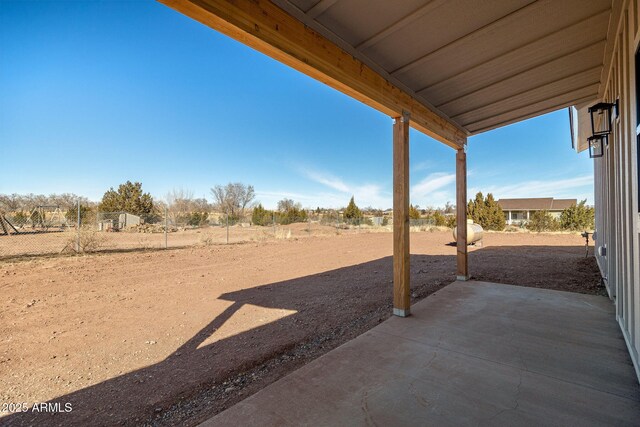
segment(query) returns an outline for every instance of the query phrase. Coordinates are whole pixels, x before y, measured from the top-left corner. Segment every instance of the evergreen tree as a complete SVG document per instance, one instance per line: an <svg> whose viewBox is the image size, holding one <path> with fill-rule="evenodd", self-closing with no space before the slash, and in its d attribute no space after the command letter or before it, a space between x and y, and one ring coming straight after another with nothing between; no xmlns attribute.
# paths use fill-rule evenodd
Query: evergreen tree
<svg viewBox="0 0 640 427"><path fill-rule="evenodd" d="M361 211L355 203L353 195L348 205L344 212L344 218L354 221L360 220L362 217L362 213Z"/></svg>
<svg viewBox="0 0 640 427"><path fill-rule="evenodd" d="M280 223L285 225L298 222L307 222L308 218L307 212L298 205L300 204L295 204L288 209L285 213L279 216Z"/></svg>
<svg viewBox="0 0 640 427"><path fill-rule="evenodd" d="M138 182L133 183L128 181L119 186L117 191L111 188L104 194L98 209L103 212L126 212L140 216L145 220L150 222L157 217L154 207L153 199L149 193L144 193L142 189L142 184Z"/></svg>
<svg viewBox="0 0 640 427"><path fill-rule="evenodd" d="M493 230L500 231L505 228L506 222L503 212L491 193L485 198L481 192L476 193L475 200L470 200L467 207L467 214L470 219L479 224L486 230Z"/></svg>
<svg viewBox="0 0 640 427"><path fill-rule="evenodd" d="M506 224L506 220L503 212L501 208L494 198L492 194L488 193L485 202L485 214L486 227L488 230L493 230L500 231L504 230ZM483 223L483 227L485 227Z"/></svg>
<svg viewBox="0 0 640 427"><path fill-rule="evenodd" d="M594 228L595 216L595 212L594 208L586 206L586 200L582 200L581 202L568 208L563 210L560 216L560 225L562 229L571 230L591 230Z"/></svg>

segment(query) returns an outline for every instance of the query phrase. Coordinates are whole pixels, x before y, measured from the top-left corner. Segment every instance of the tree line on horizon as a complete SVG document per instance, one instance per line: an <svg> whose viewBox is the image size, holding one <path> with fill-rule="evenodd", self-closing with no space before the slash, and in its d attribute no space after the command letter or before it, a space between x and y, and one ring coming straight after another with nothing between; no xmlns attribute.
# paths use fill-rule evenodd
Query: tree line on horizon
<svg viewBox="0 0 640 427"><path fill-rule="evenodd" d="M98 212L127 212L141 217L145 222L152 223L160 221L165 209L173 222L194 226L201 226L209 223L211 212L219 212L232 224L247 219L254 225L288 224L308 221L309 215L314 214L328 222L341 220L354 224L371 223L371 217L383 217L383 210L370 208L358 208L353 195L344 209L304 209L301 204L287 198L280 200L275 210L268 210L260 203L255 201L255 191L253 186L237 182L213 186L210 191L214 202L210 202L205 198L195 198L191 190L175 189L166 194L166 201L156 200L148 192L144 192L140 182L127 181L116 188L109 188L98 203L92 202L87 198L70 193L46 195L0 194L0 210L24 216L37 206L57 206L66 211L67 220L77 219L77 201L81 202L81 217L83 222ZM594 208L587 206L585 200L564 210L557 220L547 211L535 211L525 227L534 231L578 230L593 229L595 215ZM487 230L503 231L506 227L506 218L501 208L491 193L486 196L479 192L467 204L467 217ZM448 202L444 208L432 208L422 209L418 206L410 205L409 217L414 220L425 220L436 226L453 228L456 224L455 206Z"/></svg>

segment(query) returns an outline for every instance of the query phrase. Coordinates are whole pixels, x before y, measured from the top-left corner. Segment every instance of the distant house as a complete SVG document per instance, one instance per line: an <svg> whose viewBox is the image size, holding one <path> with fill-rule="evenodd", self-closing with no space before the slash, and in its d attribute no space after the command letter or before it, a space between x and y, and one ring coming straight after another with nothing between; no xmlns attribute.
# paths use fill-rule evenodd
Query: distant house
<svg viewBox="0 0 640 427"><path fill-rule="evenodd" d="M521 224L527 222L534 211L547 210L554 218L559 218L562 211L567 208L577 204L577 199L532 198L519 198L515 199L501 199L497 201L504 213L507 224Z"/></svg>

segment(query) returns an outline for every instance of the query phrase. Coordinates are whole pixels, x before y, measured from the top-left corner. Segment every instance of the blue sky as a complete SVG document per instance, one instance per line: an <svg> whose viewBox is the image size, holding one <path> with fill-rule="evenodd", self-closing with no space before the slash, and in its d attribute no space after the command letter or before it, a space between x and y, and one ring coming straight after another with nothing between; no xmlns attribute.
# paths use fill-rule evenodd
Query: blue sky
<svg viewBox="0 0 640 427"><path fill-rule="evenodd" d="M211 198L209 190L213 185L236 181L254 185L260 201L269 208L286 196L307 206L341 207L354 195L359 206L391 207L391 119L356 101L202 25L154 1L0 2L0 147L4 161L0 173L0 193L52 193L73 192L98 201L106 189L128 180L143 182L143 188L159 199L175 188L191 189L196 196ZM477 191L493 192L496 198L549 196L593 200L593 164L586 153L577 154L571 149L567 110L560 111L472 137L468 146L469 198ZM455 151L413 130L411 134L411 202L423 206L440 206L455 199Z"/></svg>

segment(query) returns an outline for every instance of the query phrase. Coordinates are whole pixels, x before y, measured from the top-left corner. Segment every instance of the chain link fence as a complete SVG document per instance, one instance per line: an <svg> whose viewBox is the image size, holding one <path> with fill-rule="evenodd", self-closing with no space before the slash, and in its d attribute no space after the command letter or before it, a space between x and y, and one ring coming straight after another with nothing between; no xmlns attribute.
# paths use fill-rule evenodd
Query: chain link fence
<svg viewBox="0 0 640 427"><path fill-rule="evenodd" d="M163 208L151 215L141 216L126 212L101 212L90 206L79 203L75 206L64 209L58 206L37 206L32 209L9 212L0 212L0 260L34 256L65 254L76 254L141 250L158 250L175 248L295 239L315 236L346 235L370 232L391 232L393 221L391 215L373 216L349 220L337 211L323 212L305 211L304 218L297 217L292 219L282 215L272 214L258 225L251 222L251 218L238 218L215 212L174 212ZM411 231L425 231L436 226L432 219L411 220Z"/></svg>

